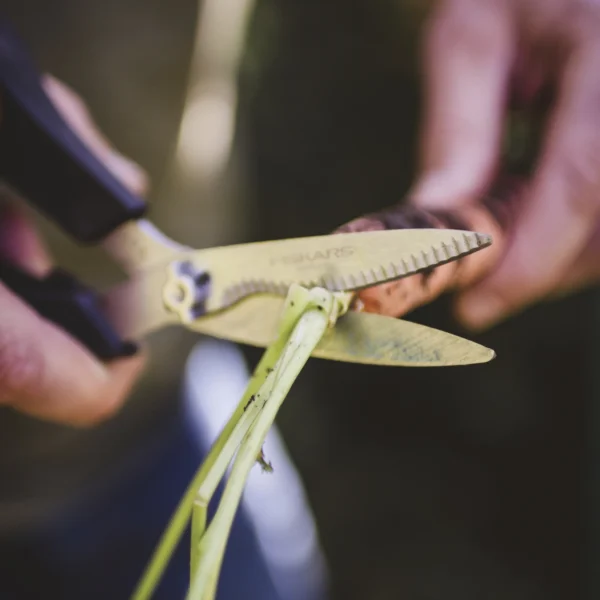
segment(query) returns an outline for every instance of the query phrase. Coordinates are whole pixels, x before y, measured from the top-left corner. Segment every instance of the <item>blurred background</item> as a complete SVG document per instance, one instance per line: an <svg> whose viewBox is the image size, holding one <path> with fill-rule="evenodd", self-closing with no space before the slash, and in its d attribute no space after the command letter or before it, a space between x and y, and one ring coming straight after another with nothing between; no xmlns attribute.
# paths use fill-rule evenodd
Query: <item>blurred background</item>
<svg viewBox="0 0 600 600"><path fill-rule="evenodd" d="M195 247L326 233L353 217L400 201L414 174L420 107L419 38L431 3L408 0L222 0L157 2L153 0L2 0L4 10L26 40L42 67L72 86L84 98L103 131L119 150L142 165L151 176L150 217L169 235ZM307 365L280 413L277 431L315 522L323 558L333 600L483 600L567 600L600 593L594 574L596 514L594 510L595 421L592 399L597 396L598 294L594 291L534 309L476 340L496 350L498 358L488 365L444 370L390 370L313 360ZM19 438L23 456L0 456L0 475L21 481L1 512L13 519L43 512L69 488L83 486L103 474L108 462L118 471L134 451L135 435L118 436L120 431L155 432L181 390L206 386L214 404L218 381L202 381L202 366L221 356L221 378L244 377L260 357L256 350L225 347L175 328L150 338L152 361L144 380L120 416L90 433L28 422L13 414L3 428L1 444ZM77 249L47 223L41 224L59 261L86 280L103 285L114 277L111 265L94 249ZM445 300L411 314L409 319L464 335L452 320ZM214 434L225 415L198 396L199 416ZM32 458L44 465L45 478L23 478L17 465ZM277 489L268 498L276 506Z"/></svg>

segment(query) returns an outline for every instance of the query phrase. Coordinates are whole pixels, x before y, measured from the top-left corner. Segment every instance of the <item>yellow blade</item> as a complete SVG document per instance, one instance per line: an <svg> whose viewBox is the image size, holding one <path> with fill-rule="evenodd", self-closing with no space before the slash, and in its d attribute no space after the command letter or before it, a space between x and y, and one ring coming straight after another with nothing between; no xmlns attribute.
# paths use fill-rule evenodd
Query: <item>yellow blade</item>
<svg viewBox="0 0 600 600"><path fill-rule="evenodd" d="M171 267L183 261L191 272L209 274L209 295L203 307L207 313L218 312L251 295L267 293L285 297L292 282L307 287L323 287L331 291L352 291L408 276L460 258L491 245L491 236L474 232L438 229L411 229L362 232L270 241L197 250L186 250L169 255L169 260L138 271L133 270L129 281L109 291L104 298L106 314L123 337L136 339L164 326L177 322L179 317L165 306L164 293L170 285ZM137 256L131 243L121 240L128 256ZM128 231L135 234L141 232L139 228ZM163 242L153 247L166 248ZM174 286L179 294L181 286Z"/></svg>
<svg viewBox="0 0 600 600"><path fill-rule="evenodd" d="M196 268L207 270L211 276L211 294L205 308L209 312L224 308L251 294L270 293L285 296L290 285L294 283L307 287L322 287L332 291L352 291L414 274L460 258L491 245L491 236L474 232L438 229L408 229L361 232L270 241L213 248L187 253L186 257Z"/></svg>
<svg viewBox="0 0 600 600"><path fill-rule="evenodd" d="M496 356L490 349L457 336L418 324L373 314L350 312L339 319L335 327L328 332L313 353L315 357L346 362L389 366L434 367L464 365L488 362ZM249 296L232 309L200 318L190 326L195 331L210 336L259 347L266 347L275 339L284 300L278 296Z"/></svg>

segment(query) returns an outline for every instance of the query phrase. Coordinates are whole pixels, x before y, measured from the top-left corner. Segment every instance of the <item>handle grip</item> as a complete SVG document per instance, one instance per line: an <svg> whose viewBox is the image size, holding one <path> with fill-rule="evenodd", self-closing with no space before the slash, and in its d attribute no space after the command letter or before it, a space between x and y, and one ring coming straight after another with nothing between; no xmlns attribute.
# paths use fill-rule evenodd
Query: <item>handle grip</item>
<svg viewBox="0 0 600 600"><path fill-rule="evenodd" d="M94 291L86 287L64 271L56 269L43 279L34 277L5 261L0 261L0 281L28 304L43 317L55 323L85 346L100 360L109 360L133 355L138 351L135 344L121 340L103 314L98 296Z"/></svg>
<svg viewBox="0 0 600 600"><path fill-rule="evenodd" d="M79 243L96 243L125 222L143 217L146 209L145 203L125 187L96 157L66 123L54 107L41 85L41 76L23 44L8 24L0 21L0 177Z"/></svg>

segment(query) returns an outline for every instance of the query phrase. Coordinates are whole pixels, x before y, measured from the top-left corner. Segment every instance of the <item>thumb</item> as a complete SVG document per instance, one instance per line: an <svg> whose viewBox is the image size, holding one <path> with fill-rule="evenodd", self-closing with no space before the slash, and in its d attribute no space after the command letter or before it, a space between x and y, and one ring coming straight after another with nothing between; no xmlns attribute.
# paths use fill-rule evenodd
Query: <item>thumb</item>
<svg viewBox="0 0 600 600"><path fill-rule="evenodd" d="M505 2L446 2L441 4L427 30L424 55L425 97L426 102L421 151L421 173L409 197L414 205L427 209L456 208L478 198L485 190L496 166L501 142L503 114L514 49L512 22Z"/></svg>

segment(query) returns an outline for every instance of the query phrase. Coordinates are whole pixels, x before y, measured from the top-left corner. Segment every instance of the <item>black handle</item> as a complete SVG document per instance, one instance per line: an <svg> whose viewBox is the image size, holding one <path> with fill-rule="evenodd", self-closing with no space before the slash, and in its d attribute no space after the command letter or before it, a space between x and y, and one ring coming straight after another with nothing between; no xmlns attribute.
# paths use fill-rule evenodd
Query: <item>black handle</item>
<svg viewBox="0 0 600 600"><path fill-rule="evenodd" d="M52 104L40 83L41 76L23 44L8 24L0 20L0 177L79 243L96 243L126 221L142 217L146 209L145 203L126 188L95 156L65 122Z"/></svg>
<svg viewBox="0 0 600 600"><path fill-rule="evenodd" d="M98 296L90 289L84 286L67 273L57 269L43 279L36 278L7 262L0 260L0 281L20 297L42 316L58 325L84 345L101 360L107 360L134 355L138 351L135 344L121 340L103 314Z"/></svg>

